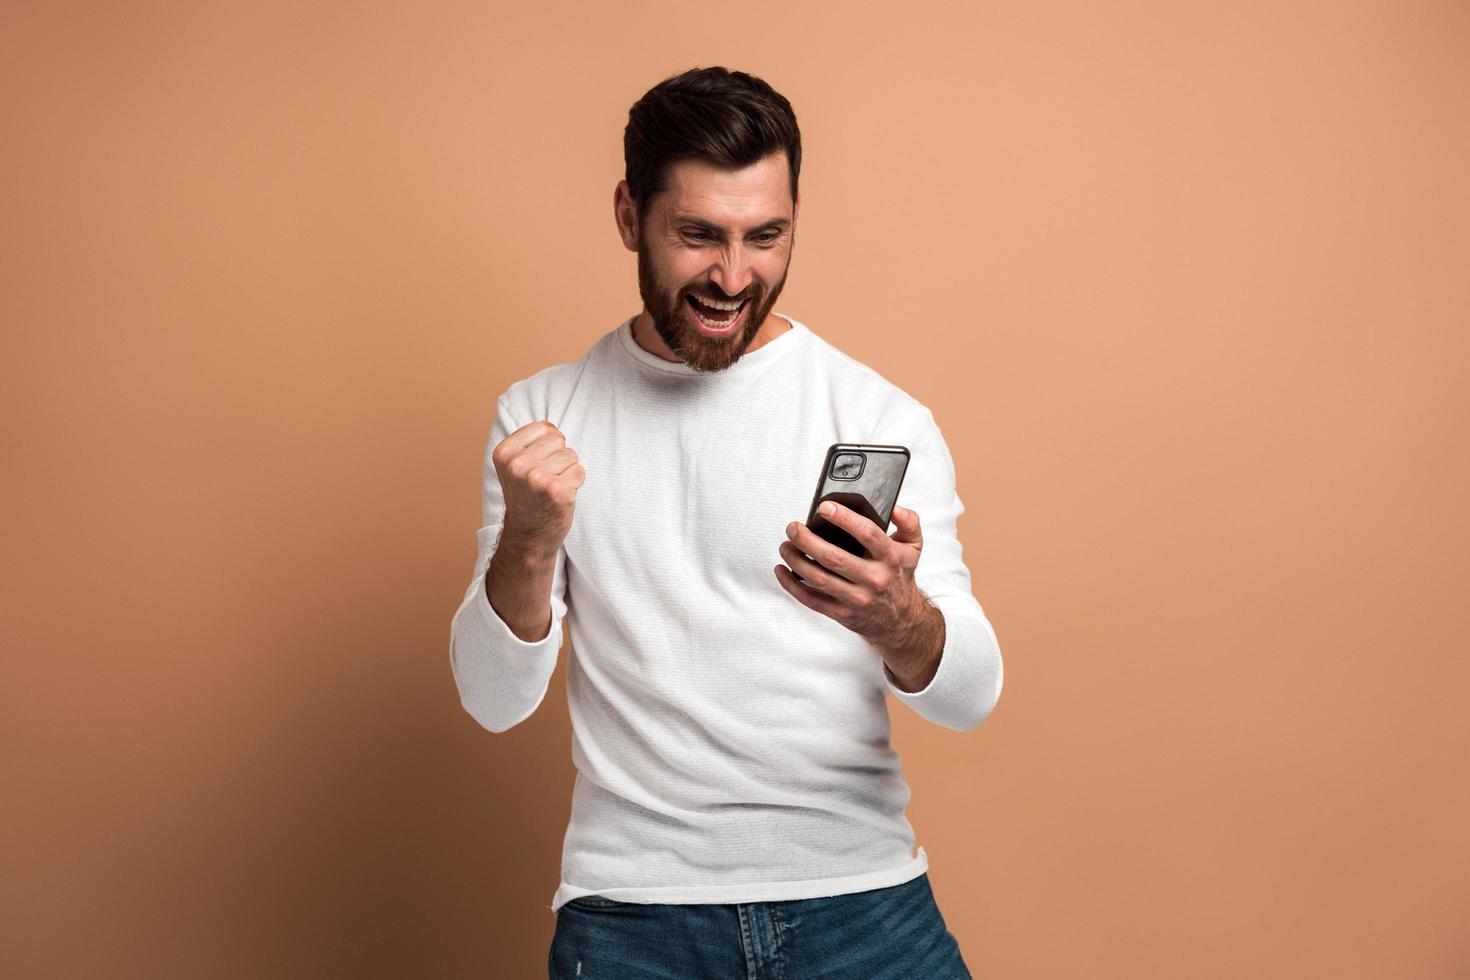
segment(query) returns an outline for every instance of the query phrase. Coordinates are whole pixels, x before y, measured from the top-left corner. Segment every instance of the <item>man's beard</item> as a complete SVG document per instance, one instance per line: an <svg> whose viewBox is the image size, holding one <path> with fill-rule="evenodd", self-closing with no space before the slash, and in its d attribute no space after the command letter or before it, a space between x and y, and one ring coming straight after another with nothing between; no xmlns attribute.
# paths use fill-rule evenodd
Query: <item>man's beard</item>
<svg viewBox="0 0 1470 980"><path fill-rule="evenodd" d="M746 299L745 320L737 334L726 338L706 337L689 322L687 295L692 291L684 288L671 298L655 278L653 266L644 242L640 240L638 247L638 278L641 298L652 319L655 330L677 357L699 373L724 371L743 355L771 311L784 286L786 273L767 296L762 297L758 283L754 283L741 298Z"/></svg>

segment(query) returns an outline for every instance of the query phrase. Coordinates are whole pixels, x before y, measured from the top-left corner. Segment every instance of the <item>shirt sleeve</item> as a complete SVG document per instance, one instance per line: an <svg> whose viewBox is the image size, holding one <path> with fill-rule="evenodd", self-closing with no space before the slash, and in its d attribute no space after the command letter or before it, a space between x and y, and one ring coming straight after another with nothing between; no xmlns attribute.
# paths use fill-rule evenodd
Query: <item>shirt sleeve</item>
<svg viewBox="0 0 1470 980"><path fill-rule="evenodd" d="M565 549L558 549L550 598L551 624L546 638L530 643L514 634L489 603L485 578L504 523L505 501L491 454L498 443L519 427L500 397L483 461L482 525L476 532L477 554L468 589L452 620L450 644L451 669L464 709L490 732L504 732L531 715L545 697L562 643L565 612Z"/></svg>
<svg viewBox="0 0 1470 980"><path fill-rule="evenodd" d="M924 542L915 573L916 584L945 618L945 639L937 672L925 688L911 693L900 689L886 663L882 669L889 692L927 719L952 730L968 731L976 727L994 710L1003 684L1003 663L996 633L972 591L971 579L957 534L957 521L965 508L957 492L955 470L951 455L932 413L924 407L922 420L907 444L912 457L897 503L918 513Z"/></svg>

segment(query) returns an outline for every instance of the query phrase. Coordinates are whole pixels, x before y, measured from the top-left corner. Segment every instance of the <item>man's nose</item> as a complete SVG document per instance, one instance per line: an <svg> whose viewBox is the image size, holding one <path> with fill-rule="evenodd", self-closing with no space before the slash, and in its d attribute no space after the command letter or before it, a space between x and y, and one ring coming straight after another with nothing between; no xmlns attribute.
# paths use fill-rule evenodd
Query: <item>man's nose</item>
<svg viewBox="0 0 1470 980"><path fill-rule="evenodd" d="M753 279L753 275L748 255L740 246L736 245L726 251L713 271L713 280L723 291L726 296L737 296L747 289Z"/></svg>

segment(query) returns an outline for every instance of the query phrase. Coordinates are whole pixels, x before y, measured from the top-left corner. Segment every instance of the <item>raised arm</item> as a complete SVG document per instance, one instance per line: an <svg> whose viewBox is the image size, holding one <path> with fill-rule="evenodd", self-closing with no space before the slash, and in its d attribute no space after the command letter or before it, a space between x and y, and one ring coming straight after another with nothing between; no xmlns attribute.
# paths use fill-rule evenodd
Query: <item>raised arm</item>
<svg viewBox="0 0 1470 980"><path fill-rule="evenodd" d="M483 465L482 525L477 532L477 556L469 587L451 622L450 664L464 709L491 732L504 732L531 715L544 698L562 641L565 612L565 553L561 546L572 521L576 492L586 475L559 431L547 420L518 426L503 395L498 401Z"/></svg>

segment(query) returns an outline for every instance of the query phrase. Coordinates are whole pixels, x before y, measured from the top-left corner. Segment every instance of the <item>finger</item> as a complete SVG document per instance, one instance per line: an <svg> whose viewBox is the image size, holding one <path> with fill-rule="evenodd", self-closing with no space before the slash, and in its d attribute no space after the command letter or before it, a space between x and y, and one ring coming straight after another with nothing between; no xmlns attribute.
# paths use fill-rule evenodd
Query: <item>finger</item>
<svg viewBox="0 0 1470 980"><path fill-rule="evenodd" d="M806 525L793 521L788 527L788 536L798 549L815 560L826 569L851 582L861 583L865 577L864 568L872 559L854 554L841 547L830 542L818 535Z"/></svg>
<svg viewBox="0 0 1470 980"><path fill-rule="evenodd" d="M797 580L790 570L783 565L777 565L774 570L779 583L790 594L807 607L839 622L841 616L845 615L845 608L835 600L815 592Z"/></svg>
<svg viewBox="0 0 1470 980"><path fill-rule="evenodd" d="M561 448L552 452L539 461L535 468L542 470L553 476L560 476L578 462L578 458L574 450L567 448Z"/></svg>
<svg viewBox="0 0 1470 980"><path fill-rule="evenodd" d="M891 540L902 543L914 545L922 545L922 530L919 516L915 511L895 505L892 516L897 529Z"/></svg>
<svg viewBox="0 0 1470 980"><path fill-rule="evenodd" d="M867 550L870 558L879 559L884 557L891 542L883 528L879 528L875 522L854 510L829 499L818 507L819 514L857 539Z"/></svg>
<svg viewBox="0 0 1470 980"><path fill-rule="evenodd" d="M528 459L540 462L565 449L570 449L566 445L565 437L560 431L553 428L544 431L521 450L520 455Z"/></svg>
<svg viewBox="0 0 1470 980"><path fill-rule="evenodd" d="M559 429L547 420L538 420L522 426L511 433L497 446L496 451L504 459L512 458L544 436L549 436L553 440L563 437Z"/></svg>
<svg viewBox="0 0 1470 980"><path fill-rule="evenodd" d="M509 461L515 464L519 472L526 473L549 466L553 476L563 471L576 461L575 451L568 447L559 432L551 430L545 432L523 448ZM568 452L571 456L570 460L565 456Z"/></svg>
<svg viewBox="0 0 1470 980"><path fill-rule="evenodd" d="M846 605L855 605L860 596L860 590L852 583L833 574L800 553L796 546L788 541L781 544L777 550L793 572L809 587L831 595Z"/></svg>

